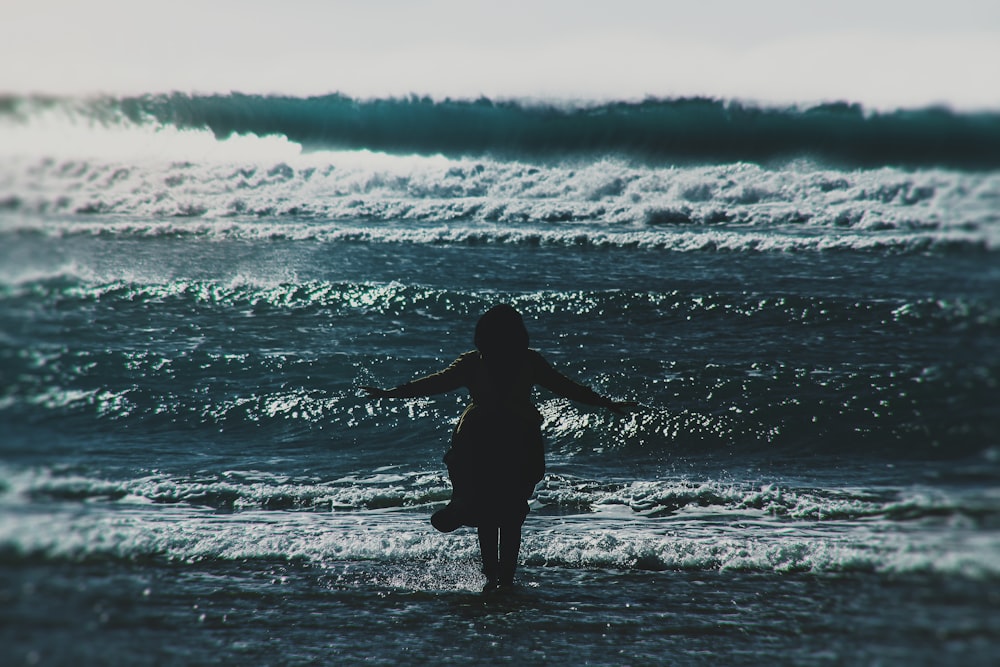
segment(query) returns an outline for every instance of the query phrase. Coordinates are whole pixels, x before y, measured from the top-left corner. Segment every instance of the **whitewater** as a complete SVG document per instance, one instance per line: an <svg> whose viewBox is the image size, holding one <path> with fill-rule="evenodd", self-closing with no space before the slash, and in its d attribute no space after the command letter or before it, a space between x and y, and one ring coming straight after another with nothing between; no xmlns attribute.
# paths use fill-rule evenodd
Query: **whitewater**
<svg viewBox="0 0 1000 667"><path fill-rule="evenodd" d="M933 108L872 111L850 103L778 108L702 98L557 104L513 99L168 94L127 97L8 96L0 100L0 535L0 642L12 664L762 664L995 664L1000 651L997 587L1000 569L1000 115ZM499 302L523 313L533 344L562 372L638 408L621 417L539 392L548 471L532 497L515 592L484 597L473 532L436 533L428 519L451 495L442 455L467 395L371 402L358 386L391 386L443 367L471 348L476 318Z"/></svg>

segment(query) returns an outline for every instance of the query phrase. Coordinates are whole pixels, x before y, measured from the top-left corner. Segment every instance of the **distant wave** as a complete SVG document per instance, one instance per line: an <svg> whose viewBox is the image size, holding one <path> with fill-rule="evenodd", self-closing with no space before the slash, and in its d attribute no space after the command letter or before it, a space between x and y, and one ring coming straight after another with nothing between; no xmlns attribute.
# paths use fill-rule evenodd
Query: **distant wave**
<svg viewBox="0 0 1000 667"><path fill-rule="evenodd" d="M1000 328L1000 313L991 302L926 298L859 301L851 298L723 293L632 291L615 289L513 294L508 297L527 316L560 314L569 323L627 312L628 327L696 320L715 330L763 331L778 345L807 345L806 332L817 332L828 342L839 340L838 328L848 326L853 338L871 335L898 341L891 364L878 348L846 350L847 341L836 342L853 363L806 367L786 363L706 366L700 361L662 361L662 345L655 336L630 351L650 364L643 373L624 373L617 358L577 360L596 386L606 393L649 397L650 405L625 419L570 411L556 398L539 404L552 449L571 457L600 448L637 458L687 452L772 452L792 448L807 454L863 452L893 459L961 457L980 452L995 442L996 363L986 358L972 368L947 361L935 366L908 359L904 341L933 339L932 356L940 355L958 336L967 341L995 339ZM63 275L30 279L0 290L0 300L14 312L35 313L86 312L113 313L123 332L117 349L70 349L10 354L0 360L0 371L18 382L0 390L0 407L16 421L52 421L62 428L131 429L147 433L182 430L211 437L222 432L267 432L274 441L326 426L368 443L384 443L388 430L418 413L430 429L455 418L457 408L448 398L409 407L400 402L376 413L359 407L355 385L359 383L356 355L371 352L367 333L389 319L413 330L426 317L438 321L468 318L484 309L489 298L464 291L388 284L314 282L265 284L180 280L155 285L122 280L97 284L77 278L70 269ZM262 324L227 335L227 342L242 351L260 344L256 330L270 332L293 313L304 321L328 321L339 331L337 353L314 358L312 353L232 354L209 347L187 350L188 341L202 341L222 323L250 314ZM184 321L182 349L148 350L149 331L174 337L159 326ZM207 397L198 387L221 377L241 390ZM437 447L442 434L427 432L422 447Z"/></svg>
<svg viewBox="0 0 1000 667"><path fill-rule="evenodd" d="M142 303L189 312L199 309L254 309L255 313L295 311L354 317L363 312L381 317L433 316L437 318L470 317L488 306L491 298L466 291L410 286L399 283L345 283L321 281L261 283L239 280L230 283L200 280L173 280L157 284L120 279L109 282L93 282L90 271L81 273L71 266L51 275L30 276L14 284L0 282L0 301L20 300L65 309L98 303L115 311L129 304ZM984 336L1000 331L1000 310L988 302L961 299L950 301L935 298L860 300L833 296L765 295L751 292L705 293L615 290L544 291L512 294L507 298L526 314L558 312L579 316L621 311L635 318L687 320L692 317L755 318L787 324L814 326L849 323L908 331L954 329L982 331Z"/></svg>
<svg viewBox="0 0 1000 667"><path fill-rule="evenodd" d="M132 128L108 141L122 147L157 142L151 156L56 157L47 154L13 157L0 166L0 232L35 230L43 233L308 239L434 243L508 243L736 250L994 248L1000 247L1000 172L883 169L846 171L795 167L768 169L746 163L678 168L639 166L616 158L578 164L393 156L360 151L270 155L263 139L246 139L247 154L216 156L233 148L201 129L194 138L136 132ZM163 148L178 151L168 159L158 154ZM50 134L39 133L39 140L52 141Z"/></svg>
<svg viewBox="0 0 1000 667"><path fill-rule="evenodd" d="M180 128L207 129L221 138L235 134L276 135L301 144L306 149L363 149L393 153L540 159L574 156L617 155L658 163L718 163L744 161L763 163L804 157L841 166L871 167L886 166L928 167L937 166L971 170L1000 168L1000 114L993 112L965 113L937 107L872 113L855 104L839 103L803 108L762 107L708 98L657 99L584 105L562 105L486 99L462 100L415 97L361 100L338 94L315 97L262 96L237 94L201 96L178 94L80 101L0 98L0 115L22 118L57 105L106 124L126 119L135 123L155 122Z"/></svg>
<svg viewBox="0 0 1000 667"><path fill-rule="evenodd" d="M679 252L723 252L746 253L788 252L848 252L882 254L977 254L995 252L1000 243L968 230L904 232L830 229L823 235L798 233L801 229L714 228L702 229L603 229L590 227L542 228L525 225L512 229L499 226L456 223L405 227L386 221L378 227L355 223L260 222L235 220L196 221L142 221L92 218L87 220L18 220L0 227L0 234L59 236L114 236L128 238L200 238L238 240L315 240L323 242L409 244L444 246L477 246L482 245L610 249L625 248Z"/></svg>

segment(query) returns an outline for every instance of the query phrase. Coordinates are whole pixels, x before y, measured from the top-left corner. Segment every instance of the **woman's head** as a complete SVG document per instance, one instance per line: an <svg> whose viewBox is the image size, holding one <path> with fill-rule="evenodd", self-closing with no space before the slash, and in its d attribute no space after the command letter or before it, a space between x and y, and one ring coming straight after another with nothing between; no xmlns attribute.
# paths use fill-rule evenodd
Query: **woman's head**
<svg viewBox="0 0 1000 667"><path fill-rule="evenodd" d="M505 304L501 304L491 308L478 320L475 330L474 342L478 350L485 356L504 356L521 351L527 350L529 346L529 337L521 316L512 306Z"/></svg>

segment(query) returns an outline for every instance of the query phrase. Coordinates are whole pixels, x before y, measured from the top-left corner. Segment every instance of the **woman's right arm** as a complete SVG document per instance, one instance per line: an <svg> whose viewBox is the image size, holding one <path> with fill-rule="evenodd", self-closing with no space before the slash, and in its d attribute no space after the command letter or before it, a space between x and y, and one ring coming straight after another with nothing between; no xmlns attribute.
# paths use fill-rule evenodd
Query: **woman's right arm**
<svg viewBox="0 0 1000 667"><path fill-rule="evenodd" d="M436 373L416 379L391 389L384 389L376 387L366 386L358 387L374 398L409 398L427 396L448 392L466 386L466 367L462 356L446 368Z"/></svg>

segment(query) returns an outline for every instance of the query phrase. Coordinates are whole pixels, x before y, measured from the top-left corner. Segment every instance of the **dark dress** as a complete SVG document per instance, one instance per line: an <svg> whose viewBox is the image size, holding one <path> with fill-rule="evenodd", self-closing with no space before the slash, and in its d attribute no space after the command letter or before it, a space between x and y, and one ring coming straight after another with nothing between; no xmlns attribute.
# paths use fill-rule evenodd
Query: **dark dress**
<svg viewBox="0 0 1000 667"><path fill-rule="evenodd" d="M571 380L558 372L536 351L529 349L506 357L499 363L489 364L478 350L465 353L444 370L398 387L396 391L399 397L427 396L466 387L473 399L461 416L453 432L451 447L444 457L453 486L452 504L464 525L477 526L522 523L528 511L527 501L545 470L541 417L531 400L532 388L538 385L569 399L593 405L603 405L608 402L590 389Z"/></svg>

